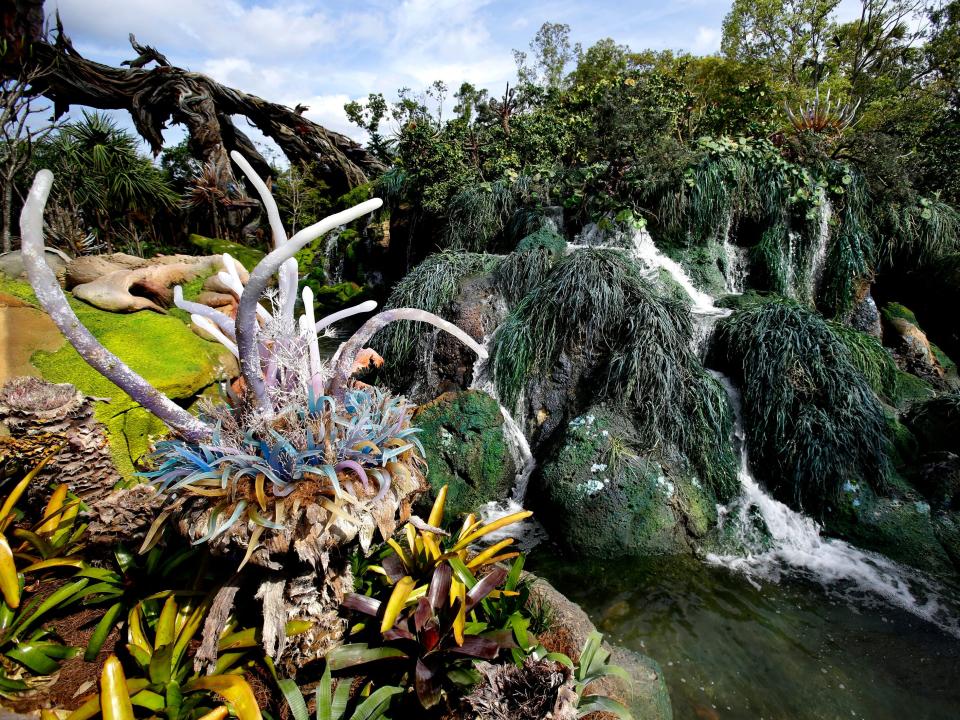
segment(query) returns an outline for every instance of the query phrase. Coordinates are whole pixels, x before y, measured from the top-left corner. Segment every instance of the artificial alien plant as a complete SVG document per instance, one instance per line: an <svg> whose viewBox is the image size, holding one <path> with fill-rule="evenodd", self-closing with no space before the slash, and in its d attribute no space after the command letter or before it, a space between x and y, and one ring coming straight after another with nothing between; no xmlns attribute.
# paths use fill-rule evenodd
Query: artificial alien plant
<svg viewBox="0 0 960 720"><path fill-rule="evenodd" d="M44 258L43 209L54 178L48 170L38 172L21 215L24 262L39 302L82 357L166 424L176 435L157 444L152 469L143 474L156 489L163 507L144 539L143 551L155 544L168 520L194 544L207 543L211 550L275 572L257 592L264 604L264 644L269 654L279 658L288 644L283 629L287 620L311 618L315 628L296 637L295 653L286 653L287 661L314 659L339 642L337 610L344 593L353 589L343 552L331 552L357 539L366 552L377 530L386 540L409 515L411 497L425 487L421 446L410 423L413 408L402 398L351 380L359 360L370 353L364 346L379 329L396 320L424 321L451 333L483 357L486 350L460 329L429 312L407 308L388 310L372 317L327 362L321 357L318 336L339 320L377 307L370 301L316 320L311 289L302 289L303 313L295 317L299 271L294 254L314 239L381 206L378 198L333 215L287 238L272 193L242 156L231 154L262 197L275 247L248 275L226 254L219 279L237 298L236 317L185 299L181 288L174 289L175 304L190 313L195 325L224 345L239 361L242 379L221 403L204 402L199 419L173 403L101 344L81 325ZM269 289L275 275L278 289Z"/></svg>

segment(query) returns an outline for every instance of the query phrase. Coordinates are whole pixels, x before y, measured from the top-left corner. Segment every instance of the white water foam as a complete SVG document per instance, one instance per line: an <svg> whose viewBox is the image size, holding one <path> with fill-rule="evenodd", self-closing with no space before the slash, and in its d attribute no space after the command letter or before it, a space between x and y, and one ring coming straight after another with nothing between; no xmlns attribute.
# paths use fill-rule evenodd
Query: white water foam
<svg viewBox="0 0 960 720"><path fill-rule="evenodd" d="M830 237L830 223L832 215L832 205L828 198L824 196L821 201L817 240L811 260L809 272L809 287L811 300L815 300L820 288L826 264Z"/></svg>
<svg viewBox="0 0 960 720"><path fill-rule="evenodd" d="M504 421L504 433L507 446L516 467L514 485L509 498L491 501L482 506L479 511L482 522L489 522L523 510L530 477L537 466L527 439L520 425L510 412L501 402L489 370L489 357L485 359L478 358L473 367L473 377L470 387L486 393L497 401ZM513 536L519 549L527 551L546 539L547 535L541 524L532 517L524 521L489 534L484 539L484 543L494 543ZM489 337L485 337L482 344L486 349L489 345Z"/></svg>
<svg viewBox="0 0 960 720"><path fill-rule="evenodd" d="M933 580L919 572L902 566L879 554L861 550L843 541L822 537L820 527L813 519L796 512L767 494L757 482L750 471L743 427L740 394L727 377L719 373L713 373L725 388L735 414L735 446L740 458L739 477L742 489L740 497L726 507L719 506L721 524L734 523L742 554L708 554L707 561L742 573L755 585L758 578L776 582L789 574L819 583L827 593L861 605L880 599L932 623L952 635L960 637L960 622L944 601L941 590ZM756 518L758 514L769 535L757 531Z"/></svg>

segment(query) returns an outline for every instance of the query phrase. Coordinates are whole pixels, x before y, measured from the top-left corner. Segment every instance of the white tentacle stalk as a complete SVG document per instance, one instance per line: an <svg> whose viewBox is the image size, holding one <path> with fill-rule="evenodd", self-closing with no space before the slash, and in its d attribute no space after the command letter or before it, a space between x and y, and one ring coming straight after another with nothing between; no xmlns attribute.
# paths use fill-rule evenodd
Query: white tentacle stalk
<svg viewBox="0 0 960 720"><path fill-rule="evenodd" d="M41 170L37 173L21 214L22 256L29 280L41 305L81 357L95 369L127 393L131 398L160 419L172 430L188 440L198 441L210 438L212 429L166 397L100 343L80 322L63 293L53 271L46 263L43 233L43 212L53 181L53 174L48 170Z"/></svg>
<svg viewBox="0 0 960 720"><path fill-rule="evenodd" d="M426 322L452 335L469 347L483 360L489 355L485 348L459 327L429 312L413 308L399 308L384 311L370 319L347 341L338 350L329 391L335 398L341 398L353 373L356 359L360 352L377 332L390 323L400 320L409 320Z"/></svg>

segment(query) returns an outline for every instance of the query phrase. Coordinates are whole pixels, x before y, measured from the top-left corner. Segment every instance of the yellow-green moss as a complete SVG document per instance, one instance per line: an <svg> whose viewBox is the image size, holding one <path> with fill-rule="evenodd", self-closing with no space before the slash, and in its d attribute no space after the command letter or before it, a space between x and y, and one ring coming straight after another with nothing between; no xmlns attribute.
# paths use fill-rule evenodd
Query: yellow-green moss
<svg viewBox="0 0 960 720"><path fill-rule="evenodd" d="M70 303L81 322L102 343L159 390L175 400L187 401L221 376L225 363L231 362L220 345L202 339L176 317L144 311L128 314L105 312L70 297ZM111 452L118 467L125 477L133 477L133 462L144 455L152 438L164 432L164 426L145 411L124 392L88 365L68 342L53 353L37 351L30 360L46 380L60 383L69 382L88 395L109 400L97 403L95 416L108 427ZM0 290L37 305L32 289L26 283L0 279Z"/></svg>
<svg viewBox="0 0 960 720"><path fill-rule="evenodd" d="M248 270L252 270L266 254L261 250L218 238L211 238L192 233L188 239L191 244L205 251L210 255L218 255L226 252L239 261Z"/></svg>

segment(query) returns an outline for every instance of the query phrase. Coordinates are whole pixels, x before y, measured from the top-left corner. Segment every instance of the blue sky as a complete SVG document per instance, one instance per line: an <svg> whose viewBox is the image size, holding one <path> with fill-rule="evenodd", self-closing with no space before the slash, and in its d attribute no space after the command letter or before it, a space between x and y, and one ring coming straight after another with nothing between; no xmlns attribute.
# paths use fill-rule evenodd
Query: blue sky
<svg viewBox="0 0 960 720"><path fill-rule="evenodd" d="M498 92L516 74L511 49L524 49L544 21L568 23L573 40L587 46L606 36L633 48L680 49L705 54L719 50L721 25L730 0L691 0L650 2L592 1L425 0L342 2L259 0L47 0L48 13L59 7L67 33L85 57L114 65L133 56L126 37L132 31L142 43L154 45L176 65L208 74L227 85L291 106L301 102L309 106L308 117L328 127L359 137L343 115L343 103L380 90L389 96L404 85L418 92L438 78L455 89L463 79ZM173 142L183 135L175 130L166 135Z"/></svg>

